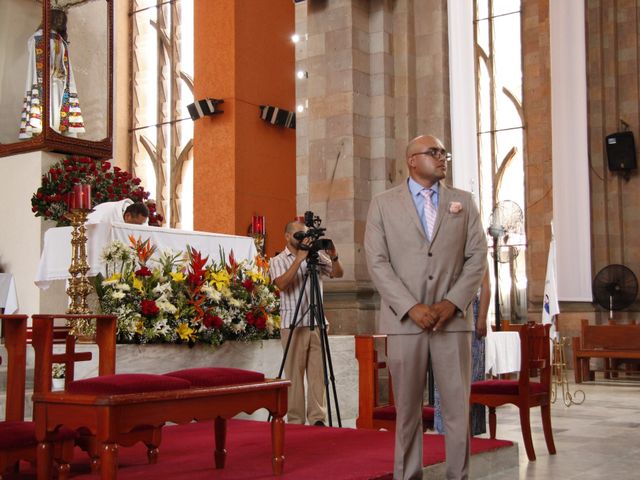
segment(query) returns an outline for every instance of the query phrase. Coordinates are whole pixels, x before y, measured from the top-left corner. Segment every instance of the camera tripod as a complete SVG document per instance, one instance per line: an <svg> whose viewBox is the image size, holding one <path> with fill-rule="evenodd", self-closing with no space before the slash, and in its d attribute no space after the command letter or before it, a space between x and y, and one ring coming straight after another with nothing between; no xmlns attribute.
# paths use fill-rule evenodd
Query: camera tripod
<svg viewBox="0 0 640 480"><path fill-rule="evenodd" d="M299 315L301 303L305 293L305 288L308 280L310 284L310 292L308 312L309 316L309 327L311 331L318 327L322 355L323 375L327 405L327 414L329 426L333 426L332 419L331 399L329 385L330 380L334 401L338 426L342 427L334 373L322 301L322 295L320 287L318 264L318 252L311 250L307 257L307 269L304 275L300 293L297 300L293 318L290 326L290 330L284 351L283 357L277 378L281 378L293 336L304 315Z"/></svg>

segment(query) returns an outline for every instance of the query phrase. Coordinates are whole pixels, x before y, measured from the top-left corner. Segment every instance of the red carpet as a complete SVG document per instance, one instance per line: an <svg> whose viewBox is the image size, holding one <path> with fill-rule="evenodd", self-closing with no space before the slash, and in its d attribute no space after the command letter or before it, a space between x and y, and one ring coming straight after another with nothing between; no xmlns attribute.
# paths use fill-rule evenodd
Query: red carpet
<svg viewBox="0 0 640 480"><path fill-rule="evenodd" d="M227 462L224 470L216 470L213 466L213 426L211 422L166 427L163 432L159 461L157 465L147 465L145 449L141 443L133 447L119 449L119 480L150 479L226 479L231 480L272 478L270 431L269 425L265 422L242 420L230 420L228 427L227 450ZM370 430L286 425L284 478L312 480L355 479L392 479L394 434ZM429 465L444 462L444 437L437 435L425 435L424 464ZM100 477L90 474L87 455L77 449L71 474L74 479L96 479ZM508 441L481 439L472 439L472 454L483 452L511 445Z"/></svg>

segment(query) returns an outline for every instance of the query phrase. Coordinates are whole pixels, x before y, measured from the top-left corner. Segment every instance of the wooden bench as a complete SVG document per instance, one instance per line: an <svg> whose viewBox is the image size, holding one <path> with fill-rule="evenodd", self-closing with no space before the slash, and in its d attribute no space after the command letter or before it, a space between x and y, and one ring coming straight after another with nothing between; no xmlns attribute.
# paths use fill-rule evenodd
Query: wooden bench
<svg viewBox="0 0 640 480"><path fill-rule="evenodd" d="M575 382L580 384L583 380L595 380L595 371L590 369L590 358L604 358L606 363L612 359L624 359L635 360L640 359L640 325L623 325L619 324L607 325L589 325L588 320L582 318L581 325L581 335L572 339ZM610 371L609 367L605 367L605 371Z"/></svg>
<svg viewBox="0 0 640 480"><path fill-rule="evenodd" d="M194 421L215 420L215 443L214 456L216 468L224 468L226 453L225 446L227 419L241 412L252 412L260 408L267 408L273 417L271 426L272 462L273 474L282 474L284 463L284 423L283 418L287 411L287 389L290 384L289 380L267 380L258 383L128 394L112 395L73 394L65 392L34 393L34 415L36 419L36 437L38 441L38 480L48 480L51 476L51 444L50 439L60 425L73 429L86 428L96 437L100 446L100 471L102 480L117 479L118 460L117 456L118 438L131 432L140 426L160 428L167 422L182 424ZM207 455L207 450L203 448L203 455Z"/></svg>
<svg viewBox="0 0 640 480"><path fill-rule="evenodd" d="M280 474L283 469L284 422L283 418L287 411L287 389L291 382L287 380L274 380L210 387L189 387L190 382L178 389L120 394L94 394L51 391L51 367L54 357L52 348L55 318L96 318L96 342L99 349L98 378L121 377L115 374L116 317L104 315L79 316L59 315L33 315L35 361L34 400L34 417L36 424L36 437L39 443L38 454L38 480L49 479L51 474L51 439L61 425L74 430L82 429L88 432L90 454L99 456L99 462L92 462L92 470L100 469L102 479L115 479L117 475L117 446L142 441L147 444L150 463L156 463L161 429L166 422L184 423L192 421L215 420L215 468L224 467L226 430L226 420L241 412L251 413L259 408L266 408L272 414L272 457L273 473Z"/></svg>
<svg viewBox="0 0 640 480"><path fill-rule="evenodd" d="M386 354L386 335L355 335L355 352L359 367L359 403L358 416L356 420L356 428L385 429L391 431L395 430L396 413L391 379L386 363L379 360L376 348L377 343L383 344ZM423 407L423 429L425 430L433 428L435 410L432 406L427 405ZM386 401L380 398L380 372L386 372L389 386Z"/></svg>

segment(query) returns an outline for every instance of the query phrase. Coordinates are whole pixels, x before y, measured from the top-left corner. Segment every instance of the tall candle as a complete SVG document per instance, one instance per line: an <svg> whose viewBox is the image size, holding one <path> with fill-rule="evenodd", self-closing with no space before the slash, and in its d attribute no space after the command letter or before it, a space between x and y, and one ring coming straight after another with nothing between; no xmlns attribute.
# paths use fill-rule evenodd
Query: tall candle
<svg viewBox="0 0 640 480"><path fill-rule="evenodd" d="M252 230L253 234L260 234L264 235L265 231L265 220L264 216L254 215L252 218Z"/></svg>
<svg viewBox="0 0 640 480"><path fill-rule="evenodd" d="M70 202L71 206L71 209L82 209L82 184L74 184L72 189Z"/></svg>
<svg viewBox="0 0 640 480"><path fill-rule="evenodd" d="M81 208L83 209L90 210L91 208L91 185L87 184L83 184L82 187L82 197Z"/></svg>

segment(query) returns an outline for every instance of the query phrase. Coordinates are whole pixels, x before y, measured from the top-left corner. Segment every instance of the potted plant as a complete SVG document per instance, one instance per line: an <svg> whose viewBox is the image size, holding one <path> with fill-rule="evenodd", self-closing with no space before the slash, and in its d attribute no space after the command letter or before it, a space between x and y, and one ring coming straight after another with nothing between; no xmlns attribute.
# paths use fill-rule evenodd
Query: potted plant
<svg viewBox="0 0 640 480"><path fill-rule="evenodd" d="M52 390L64 390L65 382L65 364L57 363L52 364Z"/></svg>

